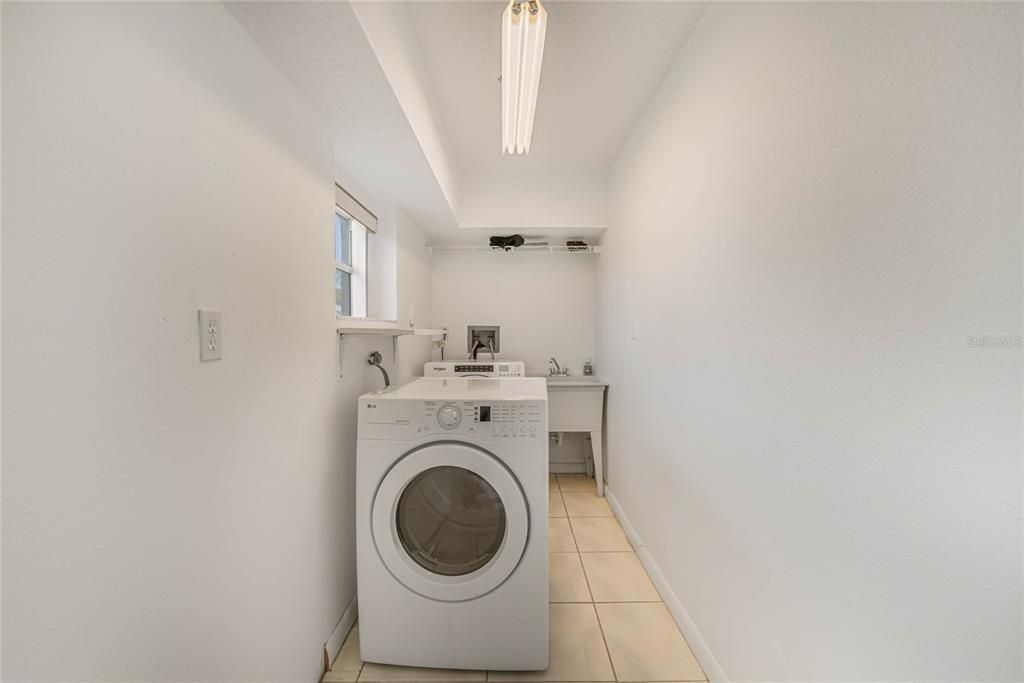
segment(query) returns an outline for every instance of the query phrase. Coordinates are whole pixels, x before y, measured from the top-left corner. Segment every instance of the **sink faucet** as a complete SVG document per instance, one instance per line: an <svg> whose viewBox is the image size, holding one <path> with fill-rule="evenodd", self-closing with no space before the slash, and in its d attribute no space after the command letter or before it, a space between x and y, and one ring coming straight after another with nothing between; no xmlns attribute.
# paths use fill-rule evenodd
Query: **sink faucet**
<svg viewBox="0 0 1024 683"><path fill-rule="evenodd" d="M549 368L549 376L569 376L568 368L562 368L559 364L555 357L550 357L549 362L555 367Z"/></svg>

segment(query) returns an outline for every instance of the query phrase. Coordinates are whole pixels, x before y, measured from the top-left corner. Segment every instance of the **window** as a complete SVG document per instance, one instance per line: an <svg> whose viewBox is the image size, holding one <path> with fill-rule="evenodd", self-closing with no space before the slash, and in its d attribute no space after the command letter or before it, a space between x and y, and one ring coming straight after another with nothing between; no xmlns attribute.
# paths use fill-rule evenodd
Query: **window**
<svg viewBox="0 0 1024 683"><path fill-rule="evenodd" d="M368 246L370 235L376 231L377 217L340 186L335 184L334 277L336 315L363 318L367 317Z"/></svg>
<svg viewBox="0 0 1024 683"><path fill-rule="evenodd" d="M367 228L338 208L335 213L335 297L336 313L341 316L366 317L367 249Z"/></svg>

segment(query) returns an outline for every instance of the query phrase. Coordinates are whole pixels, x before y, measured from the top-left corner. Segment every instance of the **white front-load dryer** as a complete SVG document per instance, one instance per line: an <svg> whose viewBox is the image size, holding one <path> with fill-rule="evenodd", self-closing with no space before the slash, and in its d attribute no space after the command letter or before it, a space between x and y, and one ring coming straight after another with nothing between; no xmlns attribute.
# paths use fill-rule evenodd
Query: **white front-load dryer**
<svg viewBox="0 0 1024 683"><path fill-rule="evenodd" d="M544 379L421 378L395 390L360 397L357 466L357 527L358 593L361 657L366 661L410 666L502 670L542 670L548 667L548 490L547 391Z"/></svg>

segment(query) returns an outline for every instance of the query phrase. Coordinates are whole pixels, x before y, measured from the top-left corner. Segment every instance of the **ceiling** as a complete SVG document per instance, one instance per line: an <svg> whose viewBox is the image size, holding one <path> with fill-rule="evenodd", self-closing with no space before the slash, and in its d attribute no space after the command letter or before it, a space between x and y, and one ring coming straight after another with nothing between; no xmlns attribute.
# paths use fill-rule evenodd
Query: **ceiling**
<svg viewBox="0 0 1024 683"><path fill-rule="evenodd" d="M523 157L500 154L500 17L506 2L476 1L359 3L277 2L229 2L231 12L308 99L324 113L335 130L337 172L380 200L398 203L438 242L474 240L497 228L530 229L541 234L595 236L606 226L604 195L609 169L676 56L707 8L707 2L656 1L602 2L547 0L548 29L531 155Z"/></svg>
<svg viewBox="0 0 1024 683"><path fill-rule="evenodd" d="M254 2L243 0L224 3L232 14L310 103L324 115L334 134L336 178L370 206L393 201L402 206L417 223L436 232L454 229L455 219L407 119L349 2Z"/></svg>
<svg viewBox="0 0 1024 683"><path fill-rule="evenodd" d="M608 169L686 39L707 7L704 3L668 2L590 2L549 0L544 3L548 13L548 27L531 154L527 156L502 155L500 148L500 20L506 2L414 2L407 5L435 96L438 111L459 168L465 173L559 173Z"/></svg>

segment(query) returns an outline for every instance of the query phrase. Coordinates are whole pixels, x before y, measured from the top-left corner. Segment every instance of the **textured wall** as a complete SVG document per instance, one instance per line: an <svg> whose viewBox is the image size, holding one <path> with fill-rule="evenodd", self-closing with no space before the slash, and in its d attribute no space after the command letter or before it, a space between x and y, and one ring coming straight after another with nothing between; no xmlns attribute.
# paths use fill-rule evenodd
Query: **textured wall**
<svg viewBox="0 0 1024 683"><path fill-rule="evenodd" d="M355 396L380 382L365 360L371 341L354 339L347 347L347 378L339 380L333 293L333 140L328 130L221 5L208 3L7 4L3 8L3 680L231 680L317 681L323 645L355 592L354 525ZM196 311L202 307L223 311L224 360L199 366Z"/></svg>
<svg viewBox="0 0 1024 683"><path fill-rule="evenodd" d="M599 267L598 357L609 380L608 441L610 487L706 645L732 680L1021 680L1021 268L1022 52L1020 4L720 4L710 7L624 149L610 182L612 217ZM1009 345L977 346L971 337L1010 338Z"/></svg>

